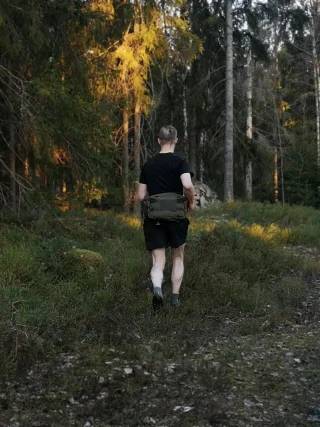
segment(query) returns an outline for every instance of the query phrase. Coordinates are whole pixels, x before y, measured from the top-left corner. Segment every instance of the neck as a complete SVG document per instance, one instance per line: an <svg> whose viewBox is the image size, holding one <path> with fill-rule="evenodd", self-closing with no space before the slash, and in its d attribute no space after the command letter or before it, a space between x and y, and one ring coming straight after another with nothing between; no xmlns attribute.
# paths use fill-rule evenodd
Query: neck
<svg viewBox="0 0 320 427"><path fill-rule="evenodd" d="M173 145L164 145L161 147L160 154L163 153L174 153L175 146Z"/></svg>

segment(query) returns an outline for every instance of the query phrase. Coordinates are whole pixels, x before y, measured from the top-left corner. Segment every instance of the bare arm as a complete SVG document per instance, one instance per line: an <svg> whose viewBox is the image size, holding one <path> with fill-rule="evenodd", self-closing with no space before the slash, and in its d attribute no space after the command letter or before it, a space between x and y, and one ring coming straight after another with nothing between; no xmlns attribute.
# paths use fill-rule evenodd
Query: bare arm
<svg viewBox="0 0 320 427"><path fill-rule="evenodd" d="M193 184L191 178L191 174L189 173L185 173L180 176L183 187L184 194L187 199L188 203L188 209L190 210L194 210L195 208L195 192Z"/></svg>
<svg viewBox="0 0 320 427"><path fill-rule="evenodd" d="M138 188L138 198L140 202L144 200L146 198L147 194L147 185L145 184L139 183Z"/></svg>

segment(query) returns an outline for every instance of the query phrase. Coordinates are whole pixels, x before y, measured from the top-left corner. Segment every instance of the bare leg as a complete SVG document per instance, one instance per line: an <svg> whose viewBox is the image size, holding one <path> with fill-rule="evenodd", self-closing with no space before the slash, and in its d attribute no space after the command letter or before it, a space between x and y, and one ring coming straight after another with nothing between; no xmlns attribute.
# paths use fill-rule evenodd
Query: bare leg
<svg viewBox="0 0 320 427"><path fill-rule="evenodd" d="M182 281L184 273L184 251L185 245L183 245L177 248L172 248L172 262L173 262L171 279L172 281L172 294L174 295L178 295L180 291Z"/></svg>
<svg viewBox="0 0 320 427"><path fill-rule="evenodd" d="M166 259L165 252L165 248L160 248L162 249L157 249L152 251L153 266L151 270L151 278L153 285L153 294L152 305L154 310L157 311L161 309L163 305L163 297L161 288L163 280L163 273L165 266Z"/></svg>
<svg viewBox="0 0 320 427"><path fill-rule="evenodd" d="M151 278L153 286L153 288L159 288L161 289L163 278L163 272L165 267L166 257L165 252L165 248L160 248L162 249L157 249L152 251L153 266L151 270Z"/></svg>

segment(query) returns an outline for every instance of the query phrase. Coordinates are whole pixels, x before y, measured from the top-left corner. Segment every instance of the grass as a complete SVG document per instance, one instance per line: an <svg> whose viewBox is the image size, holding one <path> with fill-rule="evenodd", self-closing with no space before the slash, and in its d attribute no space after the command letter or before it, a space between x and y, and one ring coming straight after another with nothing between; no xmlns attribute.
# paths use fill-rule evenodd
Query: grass
<svg viewBox="0 0 320 427"><path fill-rule="evenodd" d="M306 245L318 248L320 247L320 214L319 210L310 207L254 203L250 203L234 202L236 203L219 205L207 210L201 214L201 221L207 223L214 218L224 216L224 218L232 219L244 227L253 234L259 235L266 239L273 240L279 243L297 245Z"/></svg>
<svg viewBox="0 0 320 427"><path fill-rule="evenodd" d="M262 325L273 325L280 319L289 318L301 302L302 296L306 291L306 280L316 269L314 263L308 263L280 248L284 238L277 235L282 226L293 225L295 236L301 235L301 241L308 241L303 222L307 217L309 226L318 227L318 213L306 208L279 208L254 204L250 205L237 203L202 213L200 218L192 218L193 226L186 252L186 273L183 289L183 307L179 313L158 318L150 317L149 273L150 258L145 249L139 220L121 215L95 212L84 213L72 212L57 217L48 215L34 220L28 219L24 226L6 223L1 227L0 236L0 343L0 371L10 378L18 367L47 353L108 345L124 335L130 348L130 327L133 323L146 336L152 337L153 331L164 333L173 328L182 336L191 333L195 326L203 325L204 319L226 315L233 318L245 315L250 317L239 326L238 333L245 334L259 331ZM85 254L100 253L101 264L86 262L69 254L79 251ZM236 218L238 220L214 225L210 217L223 214ZM259 217L262 225L249 225ZM169 285L165 282L165 290L169 292Z"/></svg>
<svg viewBox="0 0 320 427"><path fill-rule="evenodd" d="M151 265L150 255L145 251L140 221L132 217L95 211L29 215L19 223L13 218L4 220L0 228L0 376L11 383L10 393L0 387L0 404L9 408L0 415L0 422L14 424L15 410L10 411L10 399L14 407L25 401L19 422L22 427L36 422L40 425L84 425L93 416L92 425L142 426L146 417L160 418L163 425L177 426L214 425L240 426L252 425L251 417L260 418L262 413L275 413L272 425L284 425L277 408L283 403L283 394L290 397L286 421L293 426L307 425L294 415L317 416L317 408L312 406L312 396L319 396L319 330L306 326L316 324L319 307L311 279L320 272L317 252L293 246L298 242L308 244L310 237L306 230L306 217L310 227L318 227L318 212L310 209L234 203L198 212L191 219L191 230L186 251L186 272L183 285L181 309L172 311L167 307L156 316L151 311L149 270ZM170 261L165 272L164 290L167 301L170 290ZM256 396L263 400L263 410L258 406L245 410L244 399L256 402ZM195 408L186 414L172 409L185 403ZM290 350L303 361L298 365L285 355ZM133 375L124 375L124 367L133 367ZM68 354L74 357L70 368L66 367ZM32 376L22 375L32 366ZM70 405L70 397L82 405ZM13 387L17 386L17 399Z"/></svg>
<svg viewBox="0 0 320 427"><path fill-rule="evenodd" d="M237 201L233 203L219 205L214 208L217 212L224 213L240 220L250 222L250 223L255 222L261 224L277 223L288 227L292 226L311 225L320 225L320 213L316 208L301 206L280 205L265 203L266 204L252 202L250 203L245 203ZM210 209L205 214L210 214Z"/></svg>

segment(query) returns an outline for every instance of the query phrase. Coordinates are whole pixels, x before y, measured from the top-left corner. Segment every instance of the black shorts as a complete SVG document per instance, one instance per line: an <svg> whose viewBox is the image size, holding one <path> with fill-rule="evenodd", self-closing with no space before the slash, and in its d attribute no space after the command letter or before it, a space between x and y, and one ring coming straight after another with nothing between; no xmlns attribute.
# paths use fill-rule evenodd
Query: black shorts
<svg viewBox="0 0 320 427"><path fill-rule="evenodd" d="M143 226L145 238L146 246L147 250L151 251L155 249L166 248L170 247L177 248L186 243L187 235L188 233L189 221L187 218L179 221L161 221L153 220L146 218Z"/></svg>

